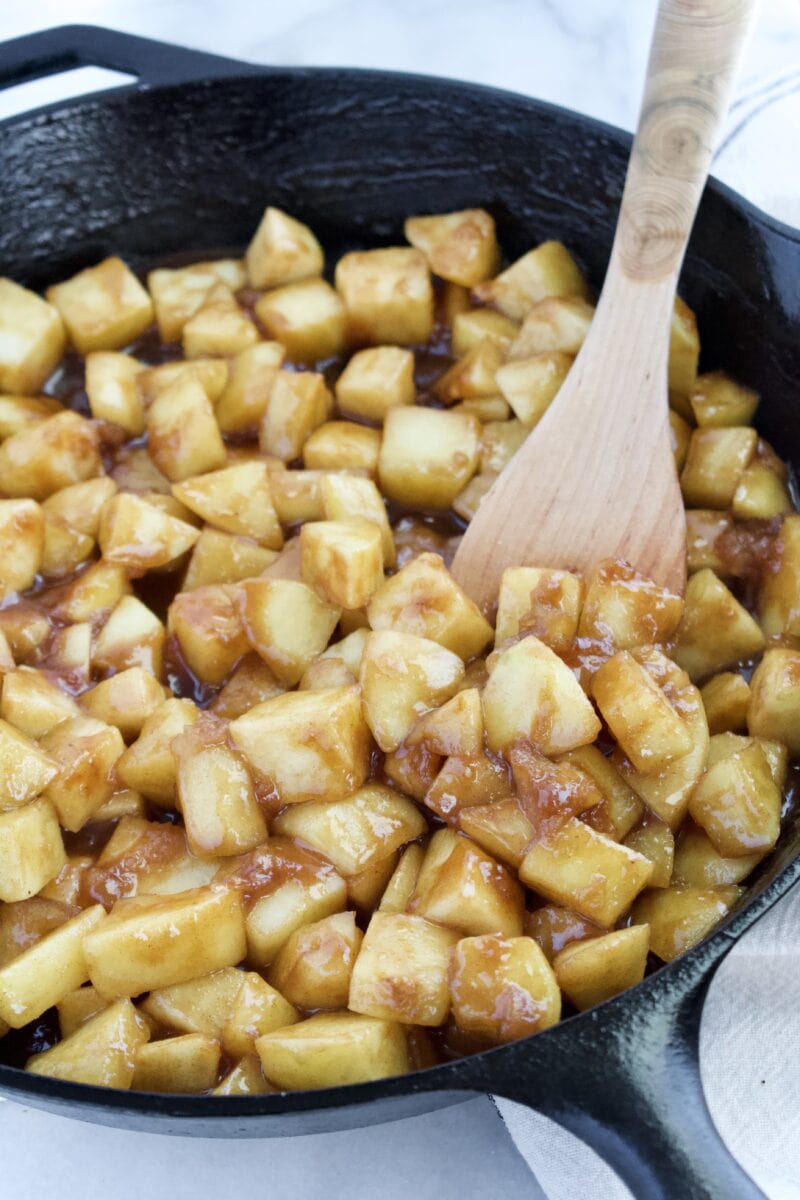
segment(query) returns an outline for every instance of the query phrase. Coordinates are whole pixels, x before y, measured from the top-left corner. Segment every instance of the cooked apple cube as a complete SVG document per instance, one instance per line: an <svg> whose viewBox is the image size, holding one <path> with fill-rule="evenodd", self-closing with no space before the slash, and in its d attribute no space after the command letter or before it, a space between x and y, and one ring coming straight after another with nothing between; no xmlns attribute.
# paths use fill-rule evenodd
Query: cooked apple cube
<svg viewBox="0 0 800 1200"><path fill-rule="evenodd" d="M176 1037L170 1037L142 1045L136 1052L134 1073L131 1088L135 1090L184 1094L196 1094L208 1092L217 1082L221 1049L218 1040L199 1034L188 1034Z"/></svg>
<svg viewBox="0 0 800 1200"><path fill-rule="evenodd" d="M430 753L425 746L410 747L402 743L396 751L387 753L384 758L384 773L387 779L400 790L418 801L422 801L436 778L442 764L442 757Z"/></svg>
<svg viewBox="0 0 800 1200"><path fill-rule="evenodd" d="M95 548L94 539L74 529L61 520L45 514L44 525L44 543L39 572L45 579L54 580L72 574L89 558Z"/></svg>
<svg viewBox="0 0 800 1200"><path fill-rule="evenodd" d="M199 531L191 525L168 514L142 498L131 493L118 493L107 502L103 509L99 532L99 543L106 563L122 566L135 573L141 574L173 561L193 546L200 536Z"/></svg>
<svg viewBox="0 0 800 1200"><path fill-rule="evenodd" d="M151 991L140 1010L160 1025L180 1033L199 1033L214 1038L220 1038L246 978L245 974L234 967L225 967L210 974Z"/></svg>
<svg viewBox="0 0 800 1200"><path fill-rule="evenodd" d="M469 688L458 693L443 705L422 716L406 739L408 745L425 744L435 755L467 757L482 754L483 742L483 717L479 689Z"/></svg>
<svg viewBox="0 0 800 1200"><path fill-rule="evenodd" d="M62 1039L67 1038L90 1019L108 1007L108 1003L90 986L84 986L67 993L57 1004L59 1023Z"/></svg>
<svg viewBox="0 0 800 1200"><path fill-rule="evenodd" d="M504 314L516 320L522 320L534 304L549 296L577 296L585 298L587 294L587 285L580 270L569 252L561 242L546 241L524 255L494 278L478 285L474 293L481 301L494 304Z"/></svg>
<svg viewBox="0 0 800 1200"><path fill-rule="evenodd" d="M455 693L464 675L464 667L460 658L433 641L388 629L370 633L366 643L360 677L365 716L374 737L383 751L395 750L426 711L439 706Z"/></svg>
<svg viewBox="0 0 800 1200"><path fill-rule="evenodd" d="M386 495L405 504L422 507L447 508L464 488L478 467L480 424L470 415L413 406L393 409L386 416L379 466L381 488Z"/></svg>
<svg viewBox="0 0 800 1200"><path fill-rule="evenodd" d="M241 589L244 626L249 642L269 666L276 677L288 686L296 684L314 658L323 652L339 620L340 610L323 602L314 590L305 584L288 580L252 579L245 582Z"/></svg>
<svg viewBox="0 0 800 1200"><path fill-rule="evenodd" d="M266 1034L257 1039L256 1046L264 1073L268 1080L283 1090L300 1090L358 1083L403 1074L409 1070L409 1056L405 1035L399 1023L346 1012L319 1014L281 1030Z"/></svg>
<svg viewBox="0 0 800 1200"><path fill-rule="evenodd" d="M566 946L572 943L603 935L605 931L599 926L573 911L549 903L526 913L525 922L525 933L536 941L543 951L548 961L552 963L558 953Z"/></svg>
<svg viewBox="0 0 800 1200"><path fill-rule="evenodd" d="M479 421L487 423L492 422L508 421L511 417L511 408L505 399L500 395L479 397L468 397L453 406L450 411L467 415L474 415Z"/></svg>
<svg viewBox="0 0 800 1200"><path fill-rule="evenodd" d="M500 255L493 217L483 209L466 209L438 215L408 217L404 224L405 237L414 246L425 253L432 273L469 289L493 275L497 269Z"/></svg>
<svg viewBox="0 0 800 1200"><path fill-rule="evenodd" d="M215 1096L235 1096L267 1094L274 1090L265 1079L258 1058L253 1055L246 1055L235 1065L211 1093Z"/></svg>
<svg viewBox="0 0 800 1200"><path fill-rule="evenodd" d="M648 924L650 928L650 950L665 962L670 962L702 940L728 913L741 894L742 889L736 886L723 886L706 888L676 884L668 888L646 891L634 904L632 919L636 924Z"/></svg>
<svg viewBox="0 0 800 1200"><path fill-rule="evenodd" d="M185 357L190 360L205 356L232 356L256 344L259 339L259 332L254 322L239 306L232 290L223 281L213 285L194 314L184 324L182 334L182 344Z"/></svg>
<svg viewBox="0 0 800 1200"><path fill-rule="evenodd" d="M735 426L734 427L697 429L693 432L685 465L681 474L681 488L686 506L713 509L729 509L742 474L755 454L758 437L756 431L749 427Z"/></svg>
<svg viewBox="0 0 800 1200"><path fill-rule="evenodd" d="M0 392L30 394L39 390L58 363L65 349L66 337L62 321L57 309L37 295L6 278L0 279Z"/></svg>
<svg viewBox="0 0 800 1200"><path fill-rule="evenodd" d="M233 584L260 574L277 560L278 553L259 545L248 538L230 534L205 526L194 546L183 584L183 590L188 591L214 584Z"/></svg>
<svg viewBox="0 0 800 1200"><path fill-rule="evenodd" d="M501 643L520 634L532 634L556 651L563 651L570 646L576 635L585 589L582 579L568 572L548 568L512 567L503 572L499 592L495 634L495 644L499 647Z"/></svg>
<svg viewBox="0 0 800 1200"><path fill-rule="evenodd" d="M482 430L479 467L481 473L499 473L511 459L530 433L530 428L515 418L511 420L492 421L485 423Z"/></svg>
<svg viewBox="0 0 800 1200"><path fill-rule="evenodd" d="M677 472L680 474L685 464L692 433L692 428L685 419L672 409L668 412L670 432L670 442L673 452Z"/></svg>
<svg viewBox="0 0 800 1200"><path fill-rule="evenodd" d="M378 784L368 784L346 798L335 801L309 803L287 809L272 822L273 832L296 838L327 858L342 875L349 876L359 872L425 833L427 829L426 821L412 801L389 788Z"/></svg>
<svg viewBox="0 0 800 1200"><path fill-rule="evenodd" d="M400 856L400 851L396 851L385 858L375 860L365 869L347 878L348 906L368 915L375 910L397 866Z"/></svg>
<svg viewBox="0 0 800 1200"><path fill-rule="evenodd" d="M515 879L505 868L469 839L448 829L441 829L431 839L408 910L468 935L499 932L512 938L522 933L523 905L522 891Z"/></svg>
<svg viewBox="0 0 800 1200"><path fill-rule="evenodd" d="M670 335L668 370L668 380L670 392L682 397L688 397L695 388L700 350L700 343L695 314L680 297L676 296L673 308ZM691 417L691 410L687 402L687 416Z"/></svg>
<svg viewBox="0 0 800 1200"><path fill-rule="evenodd" d="M433 391L446 405L465 398L484 397L498 393L499 387L496 381L496 374L503 361L503 352L497 344L488 340L478 343L436 380Z"/></svg>
<svg viewBox="0 0 800 1200"><path fill-rule="evenodd" d="M66 858L57 816L53 807L46 798L40 798L11 811L0 813L0 900L10 903L34 896L46 884L57 876L65 864Z"/></svg>
<svg viewBox="0 0 800 1200"><path fill-rule="evenodd" d="M148 409L146 420L150 455L158 468L170 481L177 482L224 466L226 459L225 449L211 403L201 385L196 381L179 379L162 393Z"/></svg>
<svg viewBox="0 0 800 1200"><path fill-rule="evenodd" d="M321 246L309 227L276 207L270 206L265 211L246 252L248 280L252 287L271 289L321 274L324 266L324 256Z"/></svg>
<svg viewBox="0 0 800 1200"><path fill-rule="evenodd" d="M160 268L149 272L147 282L153 302L161 340L167 343L179 341L186 321L200 308L209 292L217 283L222 282L235 291L244 286L247 281L244 265L241 260L221 259L212 261L194 263L189 266L175 269Z"/></svg>
<svg viewBox="0 0 800 1200"><path fill-rule="evenodd" d="M234 356L230 363L230 375L215 406L216 419L222 433L257 433L267 407L272 386L285 355L285 348L277 341L265 341L244 349Z"/></svg>
<svg viewBox="0 0 800 1200"><path fill-rule="evenodd" d="M266 823L256 800L250 775L240 755L226 745L224 729L215 730L209 718L202 718L199 722L187 728L171 743L177 766L177 791L190 849L198 858L213 859L244 853L264 841L267 835Z"/></svg>
<svg viewBox="0 0 800 1200"><path fill-rule="evenodd" d="M453 755L447 758L423 795L425 805L444 821L452 824L456 822L462 810L475 805L485 804L508 795L512 789L509 769L504 760L486 754L482 749L475 755ZM436 756L433 763L439 763L440 759Z"/></svg>
<svg viewBox="0 0 800 1200"><path fill-rule="evenodd" d="M144 724L139 737L125 752L117 763L117 780L162 805L170 805L176 797L176 764L171 748L171 741L188 726L198 719L198 710L189 699L172 698L164 701Z"/></svg>
<svg viewBox="0 0 800 1200"><path fill-rule="evenodd" d="M33 742L5 720L0 720L0 811L20 807L41 794L58 772L58 765Z"/></svg>
<svg viewBox="0 0 800 1200"><path fill-rule="evenodd" d="M346 311L339 294L323 279L315 278L289 284L267 292L255 304L256 315L269 336L283 345L288 359L293 362L312 363L343 352L345 343Z"/></svg>
<svg viewBox="0 0 800 1200"><path fill-rule="evenodd" d="M594 307L579 295L566 296L549 296L536 303L527 313L508 350L508 360L524 360L536 355L557 353L576 355L583 344L594 314Z"/></svg>
<svg viewBox="0 0 800 1200"><path fill-rule="evenodd" d="M376 346L359 351L351 357L335 384L337 403L342 412L348 415L379 423L384 420L389 410L398 406L414 404L415 395L414 374L414 359L412 351L396 346Z"/></svg>
<svg viewBox="0 0 800 1200"><path fill-rule="evenodd" d="M562 950L554 959L553 966L558 985L580 1011L593 1007L643 980L649 946L650 928L645 924L616 930L599 937L573 943Z"/></svg>
<svg viewBox="0 0 800 1200"><path fill-rule="evenodd" d="M235 891L201 887L170 896L140 896L118 901L105 921L85 937L84 946L91 982L102 995L110 997L135 996L143 992L185 981L240 962L246 954L244 920L239 896Z"/></svg>
<svg viewBox="0 0 800 1200"><path fill-rule="evenodd" d="M257 462L245 462L183 480L173 485L173 493L179 501L208 523L230 533L250 537L270 549L279 550L283 544L283 538L271 496L269 472L265 464Z"/></svg>
<svg viewBox="0 0 800 1200"><path fill-rule="evenodd" d="M677 632L676 661L695 680L702 678L721 668L756 655L764 648L765 638L757 623L720 579L710 569L703 569L692 575L687 583L685 612Z"/></svg>
<svg viewBox="0 0 800 1200"><path fill-rule="evenodd" d="M606 928L612 926L631 905L635 897L647 884L653 873L653 864L641 855L595 831L578 818L569 818L565 823L547 832L531 844L519 869L520 879L548 900L577 912Z"/></svg>
<svg viewBox="0 0 800 1200"><path fill-rule="evenodd" d="M129 1000L125 999L107 1007L82 1025L69 1036L48 1050L32 1056L26 1063L26 1070L35 1074L90 1085L129 1089L133 1079L136 1054L149 1037L149 1028Z"/></svg>
<svg viewBox="0 0 800 1200"><path fill-rule="evenodd" d="M454 1018L460 1030L492 1043L501 1044L535 1033L557 1023L561 1013L561 996L554 972L538 944L530 937L507 937L489 934L460 940L453 953L449 987Z"/></svg>
<svg viewBox="0 0 800 1200"><path fill-rule="evenodd" d="M775 647L766 651L751 680L751 693L748 714L748 726L750 734L783 743L792 755L800 754L800 651Z"/></svg>
<svg viewBox="0 0 800 1200"><path fill-rule="evenodd" d="M732 515L739 520L763 519L768 520L775 516L792 512L794 507L784 474L770 463L755 459L742 473L734 495L731 507Z"/></svg>
<svg viewBox="0 0 800 1200"><path fill-rule="evenodd" d="M93 417L120 425L131 437L138 437L145 431L144 412L135 380L143 369L141 363L127 354L109 351L96 351L87 355L85 366L85 387Z"/></svg>
<svg viewBox="0 0 800 1200"><path fill-rule="evenodd" d="M436 1026L443 1023L449 1011L448 976L451 953L460 935L454 930L446 929L420 916L381 912L373 914L353 970L350 988L349 1009L366 1015L413 1025Z"/></svg>
<svg viewBox="0 0 800 1200"><path fill-rule="evenodd" d="M116 350L137 338L153 320L153 304L147 292L124 262L116 257L110 257L93 267L85 269L68 280L47 289L47 300L58 309L74 346L82 355L97 350Z"/></svg>
<svg viewBox="0 0 800 1200"><path fill-rule="evenodd" d="M800 637L800 514L792 513L783 519L776 541L777 556L773 568L764 573L760 595L760 620L765 633L769 636L784 634Z"/></svg>
<svg viewBox="0 0 800 1200"><path fill-rule="evenodd" d="M11 497L26 497L41 501L63 488L99 475L102 470L98 432L92 424L75 412L64 411L26 428L7 439L0 447L0 491Z"/></svg>
<svg viewBox="0 0 800 1200"><path fill-rule="evenodd" d="M240 716L262 702L282 694L287 690L277 679L265 662L256 654L252 653L244 656L210 706L211 711L221 718L232 720Z"/></svg>
<svg viewBox="0 0 800 1200"><path fill-rule="evenodd" d="M246 917L248 962L261 969L272 961L282 946L295 930L345 909L347 899L347 889L344 881L329 865L326 873L322 871L307 881L300 877L291 878L276 887L274 891L256 900Z"/></svg>
<svg viewBox="0 0 800 1200"><path fill-rule="evenodd" d="M297 1011L282 994L254 972L238 973L241 981L235 997L229 1006L229 1013L221 1031L223 1046L227 1053L234 1056L250 1055L255 1052L255 1040L262 1035L295 1023L299 1018Z"/></svg>
<svg viewBox="0 0 800 1200"><path fill-rule="evenodd" d="M673 873L673 883L691 885L702 888L711 888L739 883L748 877L764 856L763 852L731 857L722 856L704 830L687 821L676 845Z"/></svg>
<svg viewBox="0 0 800 1200"><path fill-rule="evenodd" d="M599 565L590 575L578 627L578 636L609 642L618 650L629 650L640 645L663 644L670 641L677 628L684 610L682 598L659 586L622 561L610 560Z"/></svg>
<svg viewBox="0 0 800 1200"><path fill-rule="evenodd" d="M81 695L80 701L81 707L91 717L110 726L116 727L126 742L130 742L138 736L146 720L161 704L165 698L165 689L150 672L139 666L133 666L102 681Z"/></svg>
<svg viewBox="0 0 800 1200"><path fill-rule="evenodd" d="M415 888L425 851L424 846L419 843L412 843L403 850L381 897L378 905L374 906L378 911L388 913L404 913Z"/></svg>
<svg viewBox="0 0 800 1200"><path fill-rule="evenodd" d="M689 395L689 400L696 423L700 427L723 427L748 425L753 419L759 400L758 393L734 381L723 371L715 371L698 376Z"/></svg>
<svg viewBox="0 0 800 1200"><path fill-rule="evenodd" d="M374 523L381 531L383 559L386 566L394 566L396 559L395 545L383 499L373 480L345 474L331 474L320 477L320 494L324 519L328 521L334 521L366 519Z"/></svg>
<svg viewBox="0 0 800 1200"><path fill-rule="evenodd" d="M735 672L723 672L712 677L700 691L711 735L727 732L745 732L747 725L747 715L750 698L750 687L744 677Z"/></svg>
<svg viewBox="0 0 800 1200"><path fill-rule="evenodd" d="M262 452L271 454L286 462L294 460L302 454L304 444L313 431L327 420L333 410L333 400L322 374L308 371L294 372L279 370L275 377L260 428L260 444Z"/></svg>
<svg viewBox="0 0 800 1200"><path fill-rule="evenodd" d="M692 794L689 804L689 811L694 821L704 829L721 855L731 857L766 851L776 844L780 828L781 793L774 781L769 764L759 743L751 740L740 750L726 756L709 767Z"/></svg>
<svg viewBox="0 0 800 1200"><path fill-rule="evenodd" d="M0 441L1 441L64 410L63 406L54 398L49 396L0 395ZM2 283L0 279L0 291L2 291Z"/></svg>
<svg viewBox="0 0 800 1200"><path fill-rule="evenodd" d="M190 361L184 360L170 361L142 371L136 378L137 391L146 411L160 396L177 382L191 382L200 384L210 402L216 404L228 382L229 370L226 360L221 358L201 357Z"/></svg>
<svg viewBox="0 0 800 1200"><path fill-rule="evenodd" d="M257 772L271 782L284 805L313 800L339 800L351 795L365 782L369 767L369 731L363 716L358 687L349 687L321 692L286 693L258 705L230 724L230 737Z"/></svg>
<svg viewBox="0 0 800 1200"><path fill-rule="evenodd" d="M624 839L624 844L649 860L655 867L648 884L650 888L668 887L672 879L674 862L675 840L672 830L667 824L649 813Z"/></svg>
<svg viewBox="0 0 800 1200"><path fill-rule="evenodd" d="M124 750L123 737L118 729L92 716L81 715L62 722L40 741L41 748L59 768L59 774L50 781L44 794L54 806L63 827L72 832L78 831L114 791L113 769Z"/></svg>
<svg viewBox="0 0 800 1200"><path fill-rule="evenodd" d="M462 808L457 811L457 826L472 840L493 856L502 860L517 869L522 861L535 833L534 827L523 811L516 796L499 796L491 802Z"/></svg>
<svg viewBox="0 0 800 1200"><path fill-rule="evenodd" d="M347 609L356 609L368 604L383 581L382 531L372 522L365 519L349 520L310 522L303 525L300 535L301 569L303 578L328 604Z"/></svg>
<svg viewBox="0 0 800 1200"><path fill-rule="evenodd" d="M433 293L427 259L421 251L413 248L393 247L345 254L337 263L334 282L347 310L348 339L356 344L384 344L412 345L429 341L433 326Z"/></svg>
<svg viewBox="0 0 800 1200"><path fill-rule="evenodd" d="M534 428L557 395L574 361L573 356L562 351L547 351L511 361L498 368L496 375L497 387L512 408L516 417L528 428Z"/></svg>
<svg viewBox="0 0 800 1200"><path fill-rule="evenodd" d="M0 608L0 627L3 670L12 668L15 661L21 663L32 660L39 661L41 657L40 648L49 638L52 632L52 624L36 604L19 601L6 609Z"/></svg>
<svg viewBox="0 0 800 1200"><path fill-rule="evenodd" d="M161 676L165 635L164 625L149 608L134 596L124 596L114 608L96 638L93 651L93 666L98 670L120 672L130 667L140 667L157 678Z"/></svg>
<svg viewBox="0 0 800 1200"><path fill-rule="evenodd" d="M213 685L223 683L239 659L250 650L238 605L238 594L235 585L210 585L190 592L177 593L168 611L168 629L176 638L185 662L196 678Z"/></svg>
<svg viewBox="0 0 800 1200"><path fill-rule="evenodd" d="M481 307L457 312L451 319L452 350L455 355L462 356L485 338L498 345L502 350L507 351L519 332L520 325L497 310Z"/></svg>
<svg viewBox="0 0 800 1200"><path fill-rule="evenodd" d="M34 500L24 499L0 500L0 600L31 587L42 566L46 547L46 526L43 511Z"/></svg>
<svg viewBox="0 0 800 1200"><path fill-rule="evenodd" d="M603 803L604 796L591 776L569 761L566 757L557 762L551 761L530 744L520 739L506 751L506 756L511 765L517 799L522 810L537 830L554 818L561 820L570 816L576 816Z"/></svg>
<svg viewBox="0 0 800 1200"><path fill-rule="evenodd" d="M599 668L593 679L593 695L603 716L615 738L637 770L644 774L656 774L688 753L692 746L692 739L678 712L648 671L623 649Z"/></svg>
<svg viewBox="0 0 800 1200"><path fill-rule="evenodd" d="M59 723L80 713L74 698L39 670L24 666L4 673L2 687L2 701L0 705L0 716L17 730L27 737L36 739L45 735ZM14 754L14 746L9 749Z"/></svg>
<svg viewBox="0 0 800 1200"><path fill-rule="evenodd" d="M125 816L145 817L147 806L143 796L129 789L123 789L114 792L109 798L96 812L95 819L99 821L118 821Z"/></svg>
<svg viewBox="0 0 800 1200"><path fill-rule="evenodd" d="M521 737L530 741L546 755L557 755L593 741L600 730L600 724L592 706L572 672L552 650L536 637L527 636L499 654L482 695L485 728L491 750L501 751Z"/></svg>
<svg viewBox="0 0 800 1200"><path fill-rule="evenodd" d="M351 976L363 935L356 925L354 912L344 912L331 915L317 922L303 926L292 934L281 948L270 968L269 981L291 1004L306 1010L329 1009L335 1010L347 1007Z"/></svg>
<svg viewBox="0 0 800 1200"><path fill-rule="evenodd" d="M393 630L434 641L468 661L483 650L492 636L491 627L476 606L450 574L439 555L432 553L422 553L402 567L399 572L382 583L369 604L368 619L373 630Z"/></svg>
<svg viewBox="0 0 800 1200"><path fill-rule="evenodd" d="M88 972L83 950L83 937L106 917L102 905L95 905L84 910L25 949L10 962L0 968L0 1017L13 1028L21 1028L35 1019L88 979Z"/></svg>

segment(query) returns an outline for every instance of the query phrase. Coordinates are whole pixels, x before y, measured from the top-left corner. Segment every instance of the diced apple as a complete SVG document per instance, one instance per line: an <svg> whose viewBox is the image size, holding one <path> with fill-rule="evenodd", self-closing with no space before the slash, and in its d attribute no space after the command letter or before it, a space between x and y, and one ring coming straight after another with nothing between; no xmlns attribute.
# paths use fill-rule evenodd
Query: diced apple
<svg viewBox="0 0 800 1200"><path fill-rule="evenodd" d="M498 932L511 937L517 936L522 932L523 900L520 886L509 872L478 846L467 838L450 830L442 829L431 839L408 910L468 935Z"/></svg>
<svg viewBox="0 0 800 1200"><path fill-rule="evenodd" d="M362 941L362 932L356 925L354 912L344 912L331 915L317 922L305 925L291 934L278 953L269 970L269 982L293 1005L305 1010L336 1009L347 1008L352 973Z"/></svg>
<svg viewBox="0 0 800 1200"><path fill-rule="evenodd" d="M643 980L649 946L649 925L635 925L620 930L616 930L599 937L573 943L562 950L554 959L553 966L559 986L580 1011L593 1007Z"/></svg>
<svg viewBox="0 0 800 1200"><path fill-rule="evenodd" d="M415 394L413 352L397 346L376 346L359 351L351 357L336 383L336 397L339 408L347 415L381 423L391 408L414 404Z"/></svg>
<svg viewBox="0 0 800 1200"><path fill-rule="evenodd" d="M266 1034L257 1039L256 1046L266 1078L283 1090L301 1090L363 1082L403 1074L409 1069L409 1056L405 1035L399 1023L346 1012L319 1014L281 1030Z"/></svg>
<svg viewBox="0 0 800 1200"><path fill-rule="evenodd" d="M463 663L459 657L432 640L388 629L383 629L368 636L361 665L360 679L366 720L381 750L394 751L409 733L420 716L430 709L438 707L455 693L464 675Z"/></svg>
<svg viewBox="0 0 800 1200"><path fill-rule="evenodd" d="M26 1071L67 1081L129 1090L134 1074L134 1065L137 1052L149 1037L149 1028L127 998L105 1008L52 1048L29 1058L26 1064Z"/></svg>
<svg viewBox="0 0 800 1200"><path fill-rule="evenodd" d="M119 257L110 257L93 267L87 268L66 281L48 288L46 294L47 300L58 309L74 346L82 355L97 350L116 350L137 338L153 320L153 306L149 295L133 273Z"/></svg>
<svg viewBox="0 0 800 1200"><path fill-rule="evenodd" d="M393 343L400 345L411 345L428 341L433 329L433 294L428 264L425 256L419 249L392 247L345 254L337 263L334 282L347 310L348 337L355 345Z"/></svg>
<svg viewBox="0 0 800 1200"><path fill-rule="evenodd" d="M266 292L256 303L255 312L268 335L282 344L290 362L313 363L343 352L345 344L346 313L340 295L322 278L312 278L288 284Z"/></svg>
<svg viewBox="0 0 800 1200"><path fill-rule="evenodd" d="M258 288L273 288L321 274L324 266L324 256L321 246L309 227L276 207L270 206L265 211L246 252L246 261L249 284Z"/></svg>
<svg viewBox="0 0 800 1200"><path fill-rule="evenodd" d="M505 1043L540 1031L557 1023L561 1013L561 996L554 972L538 944L530 937L503 937L496 933L459 940L453 955L449 987L454 1018L461 1030L492 1043Z"/></svg>
<svg viewBox="0 0 800 1200"><path fill-rule="evenodd" d="M391 409L386 416L379 463L379 474L382 491L391 498L416 507L448 508L478 469L480 425L474 416L422 407L411 406Z"/></svg>

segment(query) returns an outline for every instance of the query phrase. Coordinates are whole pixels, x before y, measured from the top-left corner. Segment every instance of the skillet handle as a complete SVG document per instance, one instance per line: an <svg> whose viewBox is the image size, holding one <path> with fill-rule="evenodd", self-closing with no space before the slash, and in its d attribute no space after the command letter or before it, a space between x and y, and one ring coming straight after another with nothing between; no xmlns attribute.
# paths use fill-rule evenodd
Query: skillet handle
<svg viewBox="0 0 800 1200"><path fill-rule="evenodd" d="M243 74L265 70L255 65L91 25L68 25L45 30L0 43L0 89L85 66L98 66L136 76L140 86L188 82L218 76Z"/></svg>
<svg viewBox="0 0 800 1200"><path fill-rule="evenodd" d="M486 1079L483 1087L542 1112L586 1142L618 1173L638 1200L765 1200L764 1195L739 1165L720 1138L707 1107L699 1074L699 1031L703 1005L712 976L729 947L723 946L716 961L686 961L677 981L672 972L653 975L632 992L591 1012L592 1020L554 1028L540 1046L543 1053L533 1053L521 1042L516 1063L510 1061L502 1079Z"/></svg>

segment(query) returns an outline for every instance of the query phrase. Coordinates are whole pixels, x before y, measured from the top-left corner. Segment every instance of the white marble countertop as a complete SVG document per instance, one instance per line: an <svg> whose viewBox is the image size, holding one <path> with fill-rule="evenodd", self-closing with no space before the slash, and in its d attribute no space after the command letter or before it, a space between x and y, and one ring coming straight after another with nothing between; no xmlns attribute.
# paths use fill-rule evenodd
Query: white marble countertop
<svg viewBox="0 0 800 1200"><path fill-rule="evenodd" d="M635 123L656 0L295 0L290 4L254 4L247 0L72 0L27 0L26 4L0 5L0 40L57 24L95 23L262 63L373 66L470 79L534 95L631 129ZM9 1199L113 1200L199 1200L243 1194L275 1200L323 1200L346 1195L352 1200L460 1200L503 1193L534 1197L542 1195L488 1098L425 1117L354 1132L267 1142L189 1141L94 1128L0 1101L0 1193ZM797 0L766 0L744 64L738 96L713 172L779 218L800 227L800 171L796 132L800 125L800 5ZM111 82L105 72L90 70L0 93L0 117ZM576 1142L571 1186L548 1159L545 1136L536 1169L552 1200L574 1200L578 1180L595 1157ZM799 1200L799 1191L770 1192L770 1200Z"/></svg>

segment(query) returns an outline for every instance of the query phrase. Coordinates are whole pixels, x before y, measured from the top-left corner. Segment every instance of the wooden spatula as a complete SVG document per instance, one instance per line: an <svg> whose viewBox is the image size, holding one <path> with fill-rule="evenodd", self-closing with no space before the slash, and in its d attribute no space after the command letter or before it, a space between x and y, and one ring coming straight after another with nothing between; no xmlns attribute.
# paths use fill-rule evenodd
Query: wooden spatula
<svg viewBox="0 0 800 1200"><path fill-rule="evenodd" d="M671 316L678 275L722 120L726 114L736 68L756 9L756 0L660 0L640 118L631 154L611 258L599 303L588 336L554 403L485 496L458 549L452 571L471 596L484 607L495 601L502 571L510 565L533 565L583 570L610 556L624 559L664 586L681 593L685 585L685 516L670 442L667 395L667 362Z"/></svg>

